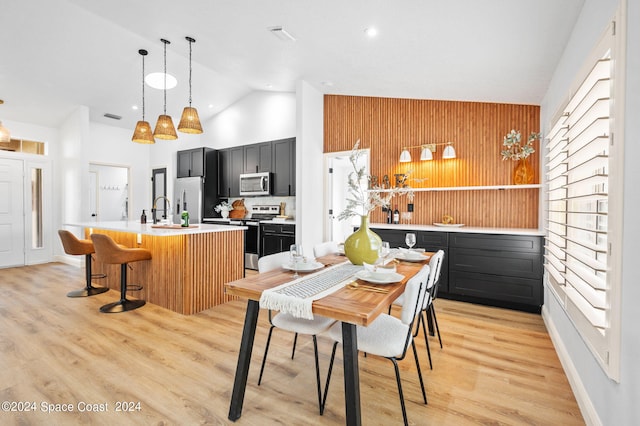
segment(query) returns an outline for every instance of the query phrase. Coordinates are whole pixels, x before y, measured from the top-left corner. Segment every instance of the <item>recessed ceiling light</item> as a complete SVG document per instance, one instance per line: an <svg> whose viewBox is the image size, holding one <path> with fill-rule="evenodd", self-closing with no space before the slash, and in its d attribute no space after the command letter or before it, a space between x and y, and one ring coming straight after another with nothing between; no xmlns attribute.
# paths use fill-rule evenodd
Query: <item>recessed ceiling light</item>
<svg viewBox="0 0 640 426"><path fill-rule="evenodd" d="M138 110L138 106L137 105L133 105L132 108L134 110Z"/></svg>
<svg viewBox="0 0 640 426"><path fill-rule="evenodd" d="M270 89L273 88L273 84L269 84L271 83L267 84L266 83L266 88Z"/></svg>
<svg viewBox="0 0 640 426"><path fill-rule="evenodd" d="M374 27L368 27L370 28L366 28L364 31L366 35L372 38L376 36L378 34L378 30Z"/></svg>
<svg viewBox="0 0 640 426"><path fill-rule="evenodd" d="M209 104L208 107L209 108L211 109L215 106L213 104Z"/></svg>
<svg viewBox="0 0 640 426"><path fill-rule="evenodd" d="M165 89L164 88L164 73L160 72L154 72L156 73L151 73L146 76L145 79L146 84L153 88L161 90ZM173 75L166 73L166 89L168 90L174 88L177 84L177 79Z"/></svg>

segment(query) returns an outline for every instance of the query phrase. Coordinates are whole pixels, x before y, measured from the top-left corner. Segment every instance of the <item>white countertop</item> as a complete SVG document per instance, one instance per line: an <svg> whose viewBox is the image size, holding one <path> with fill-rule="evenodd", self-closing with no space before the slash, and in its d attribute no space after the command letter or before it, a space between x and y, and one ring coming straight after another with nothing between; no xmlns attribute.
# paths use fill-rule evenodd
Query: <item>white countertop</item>
<svg viewBox="0 0 640 426"><path fill-rule="evenodd" d="M440 226L432 225L410 224L398 224L376 223L370 223L369 227L375 229L382 229L410 231L410 230L419 231L446 232L480 233L485 234L498 234L521 235L544 236L545 232L544 230L529 228L495 228L466 226Z"/></svg>
<svg viewBox="0 0 640 426"><path fill-rule="evenodd" d="M236 221L250 219L250 218L237 219L229 218L202 218L203 222L208 223L228 223L231 221ZM286 220L278 219L272 219L270 220L259 220L260 223L266 223L268 224L273 223L277 223L295 225L296 223L294 219L284 219Z"/></svg>
<svg viewBox="0 0 640 426"><path fill-rule="evenodd" d="M141 234L159 236L167 236L229 231L236 230L242 231L247 229L247 226L221 225L200 223L188 228L185 228L177 226L171 229L154 227L153 223L142 224L137 221L105 221L103 222L89 222L67 223L64 226L75 226L85 228L90 228Z"/></svg>

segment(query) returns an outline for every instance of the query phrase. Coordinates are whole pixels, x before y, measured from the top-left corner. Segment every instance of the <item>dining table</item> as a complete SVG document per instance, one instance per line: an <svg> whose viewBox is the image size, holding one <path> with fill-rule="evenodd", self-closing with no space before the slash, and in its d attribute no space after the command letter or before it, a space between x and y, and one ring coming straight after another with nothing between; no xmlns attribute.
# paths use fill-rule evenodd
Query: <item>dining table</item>
<svg viewBox="0 0 640 426"><path fill-rule="evenodd" d="M404 292L407 281L415 275L430 258L433 253L427 252L420 261L394 261L397 273L404 276L399 282L376 285L359 279L355 281L361 287L344 286L338 290L312 302L312 313L341 321L342 327L345 404L345 421L347 425L361 425L361 415L357 335L357 326L368 327L381 313L387 313L392 302ZM225 284L226 294L248 299L228 417L232 421L236 421L241 417L256 328L260 309L260 300L262 292L295 280L293 272L284 268L249 276ZM327 268L348 261L346 257L336 253L315 259ZM385 291L370 291L362 285L379 287Z"/></svg>

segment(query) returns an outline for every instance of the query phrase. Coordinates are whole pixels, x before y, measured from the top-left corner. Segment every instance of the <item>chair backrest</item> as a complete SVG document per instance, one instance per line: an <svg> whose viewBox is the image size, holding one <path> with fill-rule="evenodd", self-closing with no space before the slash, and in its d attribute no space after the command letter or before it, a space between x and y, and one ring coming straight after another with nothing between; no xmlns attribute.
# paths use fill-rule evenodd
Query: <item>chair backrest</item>
<svg viewBox="0 0 640 426"><path fill-rule="evenodd" d="M262 273L274 270L281 267L290 260L290 255L289 251L284 251L286 252L277 253L261 257L258 260L258 272Z"/></svg>
<svg viewBox="0 0 640 426"><path fill-rule="evenodd" d="M431 297L426 297L423 302L423 310L427 308L429 303L431 302L437 289L438 282L440 277L441 269L444 257L444 250L438 250L431 258L429 264L430 270L429 277L427 283L427 291Z"/></svg>
<svg viewBox="0 0 640 426"><path fill-rule="evenodd" d="M420 309L423 305L427 288L427 284L430 273L430 265L424 265L417 274L416 274L407 282L404 293L404 300L400 317L401 320L404 324L411 325Z"/></svg>
<svg viewBox="0 0 640 426"><path fill-rule="evenodd" d="M338 253L338 243L332 241L328 241L315 245L313 249L314 253L314 257L321 257L326 255Z"/></svg>
<svg viewBox="0 0 640 426"><path fill-rule="evenodd" d="M74 234L67 230L58 230L59 237L60 237L63 248L66 254L73 255L83 255L90 254L94 252L94 248L91 241L83 240L78 239Z"/></svg>

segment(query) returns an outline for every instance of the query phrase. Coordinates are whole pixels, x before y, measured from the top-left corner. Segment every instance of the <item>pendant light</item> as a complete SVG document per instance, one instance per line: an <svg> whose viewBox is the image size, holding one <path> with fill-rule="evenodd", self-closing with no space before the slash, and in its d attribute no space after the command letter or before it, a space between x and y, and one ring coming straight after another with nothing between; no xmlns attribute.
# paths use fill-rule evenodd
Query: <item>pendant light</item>
<svg viewBox="0 0 640 426"><path fill-rule="evenodd" d="M177 139L176 131L171 117L166 114L166 52L167 44L170 44L170 41L163 39L160 40L164 43L164 113L158 117L158 119L153 135L156 138L166 140L173 140Z"/></svg>
<svg viewBox="0 0 640 426"><path fill-rule="evenodd" d="M192 63L191 59L192 53L192 45L195 41L195 39L187 36L186 39L189 43L189 106L184 108L181 119L178 126L178 131L191 134L199 134L203 133L197 110L191 106L192 102Z"/></svg>
<svg viewBox="0 0 640 426"><path fill-rule="evenodd" d="M137 52L142 56L142 121L138 121L132 137L132 141L137 143L146 144L154 144L155 140L149 122L145 121L145 85L144 78L145 74L144 59L148 53L145 49L141 49Z"/></svg>
<svg viewBox="0 0 640 426"><path fill-rule="evenodd" d="M0 122L0 143L7 143L11 142L10 132L7 128L3 126L1 120ZM1 98L0 100L0 104L3 104L4 102Z"/></svg>

